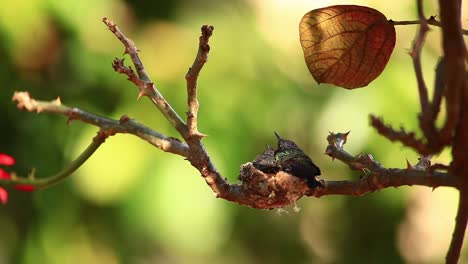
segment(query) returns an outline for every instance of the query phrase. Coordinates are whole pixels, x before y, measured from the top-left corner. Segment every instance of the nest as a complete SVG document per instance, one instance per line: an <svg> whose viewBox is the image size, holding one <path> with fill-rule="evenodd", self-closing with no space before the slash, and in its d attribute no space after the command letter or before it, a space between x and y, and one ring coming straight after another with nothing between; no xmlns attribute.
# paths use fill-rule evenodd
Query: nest
<svg viewBox="0 0 468 264"><path fill-rule="evenodd" d="M248 195L257 206L267 209L280 208L293 204L303 196L309 188L304 180L283 171L271 174L263 172L255 168L251 162L241 165L241 169L239 177L243 192Z"/></svg>

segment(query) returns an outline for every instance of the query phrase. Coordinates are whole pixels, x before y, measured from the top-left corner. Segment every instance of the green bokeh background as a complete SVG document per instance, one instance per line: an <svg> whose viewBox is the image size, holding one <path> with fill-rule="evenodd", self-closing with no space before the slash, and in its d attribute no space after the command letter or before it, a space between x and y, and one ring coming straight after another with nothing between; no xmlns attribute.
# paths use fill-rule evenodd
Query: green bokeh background
<svg viewBox="0 0 468 264"><path fill-rule="evenodd" d="M122 56L123 47L101 22L102 16L109 16L138 45L144 64L156 85L181 116L186 110L185 74L196 53L200 26L204 24L214 25L210 57L199 78L199 130L208 135L203 141L220 172L231 181L236 181L239 165L253 159L268 144L275 145L273 131L297 142L321 168L325 179L356 179L361 175L324 155L328 131L352 131L346 148L352 153L369 152L386 167L404 167L407 159L413 163L418 159L416 153L381 137L368 126L368 113L375 113L397 127L402 124L409 130L418 130L416 114L418 110L416 83L408 51L416 30L415 26L397 27L397 45L384 73L367 87L351 91L314 82L305 65L298 39L298 24L303 14L312 9L334 4L359 4L373 7L395 20L411 20L416 18L414 1L403 1L397 6L390 2L361 1L249 0L224 1L204 0L153 1L107 0L100 1L42 0L3 1L0 11L0 107L2 126L0 133L0 151L14 156L18 163L10 169L25 175L35 168L37 177L47 176L63 168L87 146L98 129L75 121L68 126L64 117L19 111L10 100L14 91L27 91L37 99L50 100L60 96L64 104L114 118L126 114L166 135L177 136L176 132L146 98L136 101L138 89L112 70L111 61ZM52 188L34 193L21 193L11 189L8 204L0 208L0 263L328 263L441 263L450 239L457 199L455 190L440 188L434 191L421 187L390 189L360 197L328 196L320 198L305 198L298 203L299 213L289 207L282 211L259 211L217 199L195 169L183 158L165 153L135 137L120 134L107 140L94 156L68 180ZM440 53L440 30L436 28L429 33L423 55L424 74L429 85L434 81L433 69ZM436 1L425 1L427 15L437 15ZM450 149L433 159L444 164L450 161Z"/></svg>

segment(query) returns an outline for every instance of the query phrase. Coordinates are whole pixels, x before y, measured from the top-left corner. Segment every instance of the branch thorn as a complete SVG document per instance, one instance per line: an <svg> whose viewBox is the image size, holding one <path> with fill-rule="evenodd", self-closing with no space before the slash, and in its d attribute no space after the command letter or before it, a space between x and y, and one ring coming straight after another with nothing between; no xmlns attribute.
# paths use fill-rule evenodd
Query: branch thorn
<svg viewBox="0 0 468 264"><path fill-rule="evenodd" d="M144 92L144 91L140 91L138 94L137 99L138 101L141 97L146 96L148 95Z"/></svg>
<svg viewBox="0 0 468 264"><path fill-rule="evenodd" d="M414 170L413 164L412 166L409 161L408 162L408 158L407 160L406 158L407 170Z"/></svg>

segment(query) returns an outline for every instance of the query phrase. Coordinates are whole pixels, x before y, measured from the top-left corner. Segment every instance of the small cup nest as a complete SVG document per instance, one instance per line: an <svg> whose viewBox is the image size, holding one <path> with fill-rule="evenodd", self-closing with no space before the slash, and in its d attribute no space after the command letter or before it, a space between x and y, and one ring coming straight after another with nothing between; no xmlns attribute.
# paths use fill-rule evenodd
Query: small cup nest
<svg viewBox="0 0 468 264"><path fill-rule="evenodd" d="M267 209L280 208L293 204L303 196L309 188L305 181L284 171L280 171L273 174L265 173L255 168L251 162L241 165L240 177L242 189L259 207Z"/></svg>

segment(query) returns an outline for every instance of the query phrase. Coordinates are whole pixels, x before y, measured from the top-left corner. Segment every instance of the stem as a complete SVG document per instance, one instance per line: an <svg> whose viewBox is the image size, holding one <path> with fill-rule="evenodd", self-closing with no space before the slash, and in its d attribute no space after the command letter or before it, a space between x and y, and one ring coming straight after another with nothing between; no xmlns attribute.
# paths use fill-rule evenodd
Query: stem
<svg viewBox="0 0 468 264"><path fill-rule="evenodd" d="M187 82L188 105L187 118L187 124L190 136L194 136L202 139L205 135L201 134L198 130L198 117L199 103L197 97L197 80L200 72L202 68L207 61L210 48L208 43L209 39L212 35L214 28L213 26L204 25L201 29L202 33L199 40L199 48L196 56L194 61L192 65L189 69L185 77Z"/></svg>
<svg viewBox="0 0 468 264"><path fill-rule="evenodd" d="M0 180L0 185L22 185L35 186L35 189L44 189L51 186L56 184L64 180L69 176L75 172L83 163L87 161L89 157L93 155L109 135L109 134L104 132L100 130L97 136L94 137L91 143L71 164L59 172L54 175L39 179L34 179L13 177L11 180Z"/></svg>
<svg viewBox="0 0 468 264"><path fill-rule="evenodd" d="M108 136L100 131L99 130L98 134L93 139L90 145L66 168L58 173L50 177L36 180L38 188L43 189L49 187L65 179L76 171L83 163L87 161L90 156L94 154L94 152L98 149Z"/></svg>
<svg viewBox="0 0 468 264"><path fill-rule="evenodd" d="M140 87L140 95L146 95L161 112L176 130L185 138L187 137L189 133L186 125L182 119L166 100L151 80L146 71L143 64L138 55L138 50L133 41L125 36L120 30L115 23L111 21L105 16L102 20L108 28L122 43L125 47L125 53L129 54L136 68L139 79L143 82L143 86Z"/></svg>
<svg viewBox="0 0 468 264"><path fill-rule="evenodd" d="M448 142L452 142L452 152L453 160L450 168L450 172L457 176L461 184L459 189L460 193L460 200L451 244L448 251L446 261L451 264L458 262L463 243L464 235L466 228L468 216L468 158L467 154L468 144L468 139L467 135L468 131L468 81L466 74L466 64L468 56L462 32L461 22L462 0L448 1L439 0L439 4L442 24L442 40L445 63L444 67L446 74L446 96L447 118L441 133L442 140L446 139Z"/></svg>
<svg viewBox="0 0 468 264"><path fill-rule="evenodd" d="M41 113L45 112L63 115L68 117L68 122L76 120L96 126L111 132L113 134L122 133L133 134L164 151L176 154L184 157L188 157L188 146L175 138L168 137L145 126L123 114L119 121L107 118L85 111L75 107L69 107L61 103L60 99L49 101L44 101L36 100L30 96L28 92L15 92L12 100L17 102L17 107L21 109L25 109L30 112L36 112Z"/></svg>
<svg viewBox="0 0 468 264"><path fill-rule="evenodd" d="M467 224L468 214L468 197L466 192L460 192L459 203L456 219L456 224L454 229L450 246L447 254L446 259L447 264L454 264L458 262L462 248Z"/></svg>
<svg viewBox="0 0 468 264"><path fill-rule="evenodd" d="M389 20L393 25L416 25L421 24L421 21L419 20L400 21L399 21ZM434 16L432 16L428 19L426 19L427 24L439 27L442 27L442 23L441 22L436 20ZM468 30L462 29L462 34L464 35L468 35Z"/></svg>
<svg viewBox="0 0 468 264"><path fill-rule="evenodd" d="M459 183L458 179L452 175L433 170L430 164L429 157L422 157L414 167L408 163L407 169L391 168L385 168L369 154L361 154L357 156L352 155L342 148L347 141L348 133L331 133L327 138L329 143L326 149L325 154L329 155L333 159L337 159L348 165L352 169L367 172L361 179L354 181L324 181L325 188L318 188L309 191L306 195L311 196L320 197L324 195L354 195L359 196L371 192L390 187L397 187L407 185L420 185L435 188L439 186L447 186L459 188Z"/></svg>
<svg viewBox="0 0 468 264"><path fill-rule="evenodd" d="M428 99L427 88L423 77L420 56L422 48L424 44L426 34L429 29L427 22L424 18L422 4L422 0L418 0L418 16L421 23L420 24L419 30L413 44L412 50L410 54L413 59L413 63L417 80L421 109L422 115L425 115L428 109Z"/></svg>
<svg viewBox="0 0 468 264"><path fill-rule="evenodd" d="M199 51L195 60L187 75L188 102L189 106L188 117L191 128L189 128L166 100L162 96L150 79L146 74L143 64L139 58L137 49L133 41L125 36L113 22L105 17L102 20L111 32L122 42L125 47L125 53L129 53L136 68L139 78L135 75L131 69L123 65L123 60L115 59L113 64L114 70L127 75L129 80L139 87L140 91L140 96L145 95L153 102L184 139L188 145L189 151L187 158L195 168L199 170L207 183L218 197L222 197L229 200L242 199L242 195L238 195L237 189L230 185L221 176L215 167L200 140L204 135L195 130L197 125L198 100L196 98L196 80L199 73L207 58L209 50L208 40L212 33L214 27L206 25L202 27L202 33L199 44Z"/></svg>

